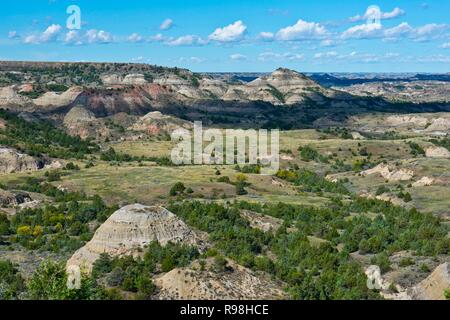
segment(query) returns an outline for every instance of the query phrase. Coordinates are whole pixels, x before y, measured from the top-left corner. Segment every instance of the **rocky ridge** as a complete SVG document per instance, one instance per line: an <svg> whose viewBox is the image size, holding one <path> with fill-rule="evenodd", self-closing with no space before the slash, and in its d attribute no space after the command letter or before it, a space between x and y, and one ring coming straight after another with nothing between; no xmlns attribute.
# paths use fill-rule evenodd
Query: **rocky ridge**
<svg viewBox="0 0 450 320"><path fill-rule="evenodd" d="M282 284L270 280L268 276L263 274L256 274L252 271L229 260L227 270L222 272L210 271L211 265L211 261L206 261L206 266L203 271L196 261L190 267L184 268L177 268L155 279L155 284L158 288L158 299L165 300L195 300L199 299L204 300L276 300L286 298L286 294L281 290Z"/></svg>
<svg viewBox="0 0 450 320"><path fill-rule="evenodd" d="M207 75L195 74L187 70L164 68L147 65L127 65L89 64L91 68L96 70L95 76L99 77L98 82L89 86L84 87L73 84L74 80L64 72L68 68L73 68L72 64L43 63L39 64L27 63L35 69L52 69L55 73L55 79L45 79L49 82L65 82L69 89L64 92L54 92L50 90L42 93L36 99L24 94L32 92L34 74L30 72L25 63L1 62L0 67L0 72L16 68L16 75L22 82L0 88L0 107L6 107L30 111L51 111L70 106L82 105L88 108L98 116L110 115L123 111L130 111L135 114L143 114L149 111L150 106L154 108L165 106L175 103L189 104L195 101L215 101L252 102L261 101L276 105L293 105L301 103L324 103L329 98L344 99L351 99L351 95L338 91L324 88L306 76L298 72L281 68L268 75L264 75L248 83L219 80ZM77 68L88 68L88 65L78 64Z"/></svg>

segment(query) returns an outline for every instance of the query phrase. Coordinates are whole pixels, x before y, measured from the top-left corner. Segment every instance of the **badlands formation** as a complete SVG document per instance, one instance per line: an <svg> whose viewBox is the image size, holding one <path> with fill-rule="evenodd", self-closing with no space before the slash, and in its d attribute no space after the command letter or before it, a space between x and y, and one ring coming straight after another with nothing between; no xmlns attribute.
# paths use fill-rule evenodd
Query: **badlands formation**
<svg viewBox="0 0 450 320"><path fill-rule="evenodd" d="M408 181L412 179L414 175L414 171L408 169L404 169L404 168L398 170L394 167L389 165L383 164L381 164L371 169L361 172L361 176L366 176L374 174L379 174L384 178L389 181Z"/></svg>
<svg viewBox="0 0 450 320"><path fill-rule="evenodd" d="M91 272L93 264L103 252L113 257L128 255L139 256L143 249L153 241L157 241L163 246L170 242L197 246L201 252L206 248L206 235L194 231L172 213L161 207L152 207L135 204L124 207L112 214L108 220L99 227L91 241L74 253L66 265L70 274L74 266L78 266L83 272ZM196 260L188 267L174 269L167 273L159 275L154 281L157 288L156 298L174 300L190 300L194 299L211 300L219 299L224 300L248 299L252 300L275 299L286 298L286 294L281 290L282 284L271 280L268 276L261 272L257 274L253 271L228 260L226 270L218 271L214 269L213 259L208 259L202 268Z"/></svg>
<svg viewBox="0 0 450 320"><path fill-rule="evenodd" d="M450 158L450 151L445 148L441 147L430 147L425 151L426 153L426 157L431 158L442 158L446 159Z"/></svg>
<svg viewBox="0 0 450 320"><path fill-rule="evenodd" d="M31 171L39 170L44 166L43 162L33 157L19 152L11 148L0 147L0 173L5 174L16 172Z"/></svg>
<svg viewBox="0 0 450 320"><path fill-rule="evenodd" d="M205 300L274 300L285 299L286 295L281 289L281 284L272 280L266 275L258 274L229 260L227 263L227 270L220 272L208 271L212 266L212 262L208 260L203 270L199 264L195 261L190 267L184 268L177 268L155 279L155 284L159 289L158 298L165 300L194 300L198 299Z"/></svg>
<svg viewBox="0 0 450 320"><path fill-rule="evenodd" d="M187 121L168 115L164 115L158 111L154 111L156 112L151 112L144 116L140 118L130 127L127 129L134 131L140 132L144 132L150 135L158 134L162 132L171 133L177 129L181 128L189 130L193 128L193 124L191 122Z"/></svg>
<svg viewBox="0 0 450 320"><path fill-rule="evenodd" d="M62 110L79 105L83 106L99 116L113 115L119 112L128 112L141 115L153 109L172 107L176 105L191 105L201 101L206 103L233 102L237 103L264 102L275 106L286 105L296 105L304 103L315 103L322 104L331 99L342 101L352 100L352 96L344 92L325 88L304 75L295 71L281 68L268 75L260 77L248 83L240 82L231 82L215 79L207 75L195 74L187 70L179 69L160 69L150 66L143 67L136 72L121 70L119 66L110 67L108 72L106 66L100 66L98 71L99 81L82 86L71 84L66 91L60 92L47 91L42 93L37 97L24 94L24 87L28 94L37 88L29 76L24 75L24 80L32 83L8 85L0 88L0 107L7 107L11 109L32 112L46 112ZM73 82L73 79L62 76L66 83ZM48 67L59 70L57 65L52 65Z"/></svg>
<svg viewBox="0 0 450 320"><path fill-rule="evenodd" d="M446 263L442 264L435 269L431 275L414 287L408 290L407 292L411 299L418 300L445 300L444 291L450 289L450 265L447 261Z"/></svg>
<svg viewBox="0 0 450 320"><path fill-rule="evenodd" d="M94 263L102 253L107 253L112 256L133 255L139 254L140 249L142 249L153 241L158 241L162 246L169 242L178 243L182 243L188 245L195 245L202 249L205 245L204 236L192 230L183 222L171 212L161 207L151 207L138 204L126 206L113 213L96 231L91 241L74 253L74 255L67 261L67 266L77 265L83 270L90 271Z"/></svg>

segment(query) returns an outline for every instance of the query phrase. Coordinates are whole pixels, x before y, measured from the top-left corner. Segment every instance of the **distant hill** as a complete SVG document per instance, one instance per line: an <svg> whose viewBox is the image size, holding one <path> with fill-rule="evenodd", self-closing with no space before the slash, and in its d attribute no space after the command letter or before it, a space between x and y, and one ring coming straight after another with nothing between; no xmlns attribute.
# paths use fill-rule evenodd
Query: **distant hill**
<svg viewBox="0 0 450 320"><path fill-rule="evenodd" d="M81 106L98 117L110 116L121 113L141 116L153 111L158 111L187 120L201 120L209 124L274 127L288 128L301 127L311 127L317 119L340 121L349 115L373 111L419 112L448 111L450 107L446 104L395 104L378 97L360 97L322 85L321 82L351 81L341 80L336 76L322 75L321 81L315 75L308 76L293 70L280 68L269 74L239 74L228 76L224 74L198 74L185 69L163 67L144 64L110 63L18 62L10 62L2 61L0 65L0 107L15 112L35 113L61 121L69 110L75 106Z"/></svg>
<svg viewBox="0 0 450 320"><path fill-rule="evenodd" d="M450 82L450 74L340 74L318 73L308 74L315 81L326 87L334 87L332 86L343 87L358 84L362 84L376 82L395 82L400 81L404 82L425 81L441 81Z"/></svg>

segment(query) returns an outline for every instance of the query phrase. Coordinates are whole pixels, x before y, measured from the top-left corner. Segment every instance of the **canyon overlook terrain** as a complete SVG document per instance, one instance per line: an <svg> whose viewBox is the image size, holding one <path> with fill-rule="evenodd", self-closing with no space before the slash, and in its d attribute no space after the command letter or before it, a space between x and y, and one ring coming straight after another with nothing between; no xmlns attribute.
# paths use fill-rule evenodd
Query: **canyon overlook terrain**
<svg viewBox="0 0 450 320"><path fill-rule="evenodd" d="M342 121L347 115L378 111L388 112L449 111L448 103L439 99L423 101L414 101L407 104L386 100L381 96L362 96L349 94L344 90L325 87L303 74L290 70L281 68L269 74L264 74L248 82L232 78L221 78L214 75L194 73L184 69L159 67L141 64L81 63L48 63L0 62L0 107L19 112L31 113L61 121L61 116L75 106L82 106L98 117L112 116L121 113L141 116L151 111L158 111L188 120L199 120L211 124L230 124L290 128L310 127L314 121Z"/></svg>
<svg viewBox="0 0 450 320"><path fill-rule="evenodd" d="M448 75L306 74L283 68L267 73L194 73L184 69L122 63L67 63L7 62L0 62L0 273L0 299L415 299L449 299L450 207L450 97ZM280 128L280 170L274 175L261 175L261 165L174 165L169 158L176 143L169 136L177 128L192 130L195 120L202 120L205 128ZM65 283L74 265L82 270L83 290L67 291ZM367 273L374 264L380 268L382 282L379 289L367 288ZM46 291L47 283L52 283L53 292Z"/></svg>

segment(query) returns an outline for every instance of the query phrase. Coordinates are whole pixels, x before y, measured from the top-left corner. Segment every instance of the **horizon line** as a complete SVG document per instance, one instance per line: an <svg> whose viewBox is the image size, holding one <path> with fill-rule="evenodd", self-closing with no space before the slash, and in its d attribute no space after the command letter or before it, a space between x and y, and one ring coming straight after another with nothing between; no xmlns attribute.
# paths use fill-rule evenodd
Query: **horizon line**
<svg viewBox="0 0 450 320"><path fill-rule="evenodd" d="M363 73L372 74L428 74L445 75L450 73L450 70L446 72L418 71L400 71L396 72L390 71L299 71L295 69L284 67L278 67L271 71L193 71L189 68L174 66L167 66L142 62L131 62L117 61L113 62L109 61L61 61L29 60L10 60L0 59L0 63L8 62L25 63L51 63L58 64L56 63L79 64L120 64L143 65L167 68L170 69L174 69L174 68L187 70L196 73L222 73L226 74L241 73L270 73L278 69L282 68L291 70L296 71L302 73L316 73L339 74L346 74L344 73L353 74Z"/></svg>

